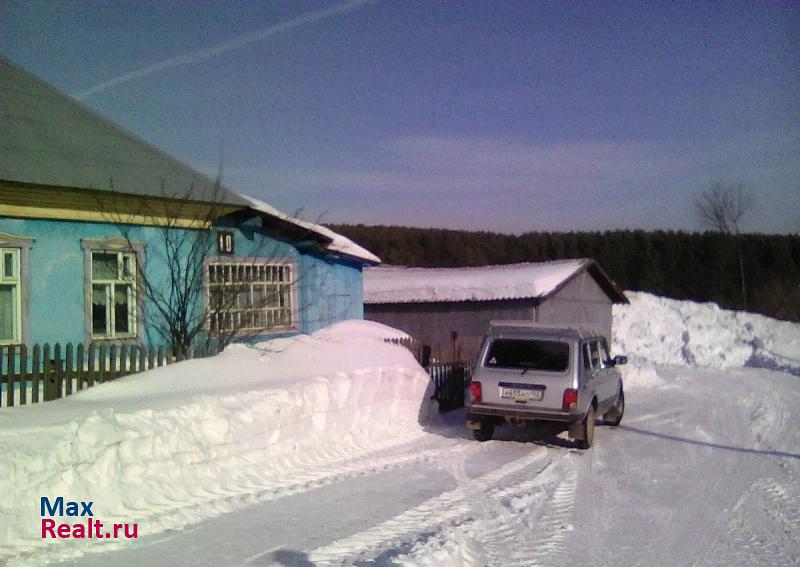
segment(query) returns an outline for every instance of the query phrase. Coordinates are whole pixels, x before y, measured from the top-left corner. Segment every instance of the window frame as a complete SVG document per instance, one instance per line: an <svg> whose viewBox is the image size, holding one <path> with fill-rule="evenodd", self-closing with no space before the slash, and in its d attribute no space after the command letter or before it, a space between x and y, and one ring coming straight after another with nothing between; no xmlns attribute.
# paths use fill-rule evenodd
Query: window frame
<svg viewBox="0 0 800 567"><path fill-rule="evenodd" d="M17 288L16 296L14 337L10 340L0 340L0 345L4 346L25 344L30 345L29 307L30 303L29 293L30 285L30 250L36 240L32 237L13 235L0 231L0 249L13 252L15 259L15 267L17 274L13 281ZM0 253L0 274L4 271L5 257ZM3 283L9 284L13 279L3 278Z"/></svg>
<svg viewBox="0 0 800 567"><path fill-rule="evenodd" d="M104 239L82 239L81 244L84 252L85 324L84 332L86 344L98 342L122 345L142 344L144 335L144 303L141 291L142 287L140 271L144 265L145 244L138 242L133 242L120 238L108 238ZM94 333L93 318L93 290L95 285L111 285L112 292L107 292L109 314L106 327L112 332L108 335L98 335ZM134 303L129 309L129 333L118 333L114 329L114 291L117 285L131 285L128 301ZM93 280L93 254L116 254L118 259L116 280L103 279ZM127 280L122 279L122 260L126 256L132 257L135 262L132 277Z"/></svg>
<svg viewBox="0 0 800 567"><path fill-rule="evenodd" d="M22 319L21 299L20 250L16 248L0 246L0 286L8 286L12 288L12 335L10 339L4 339L0 336L0 345L5 346L19 344L22 340L21 317ZM6 272L6 258L10 256L12 259L12 272L13 276L9 276Z"/></svg>
<svg viewBox="0 0 800 567"><path fill-rule="evenodd" d="M582 355L582 365L585 371L590 372L595 372L604 368L604 362L602 358L601 346L599 340L596 338L589 338L584 341L581 349ZM596 353L596 359L593 357Z"/></svg>
<svg viewBox="0 0 800 567"><path fill-rule="evenodd" d="M591 362L591 349L589 340L582 343L581 350L582 366L584 370L591 373L594 369Z"/></svg>
<svg viewBox="0 0 800 567"><path fill-rule="evenodd" d="M95 250L91 250L90 277L92 289L92 298L94 298L94 288L101 286L105 288L107 314L106 319L106 332L102 334L96 334L93 323L92 330L92 340L121 340L135 338L138 324L138 319L136 311L137 299L137 290L136 273L138 268L134 265L134 270L126 280L125 271L125 259L130 259L136 263L136 256L134 252ZM127 296L128 305L127 322L128 332L118 332L116 328L116 296L118 287L128 287ZM96 255L116 256L116 269L117 273L115 278L109 278L95 277L94 268L94 260ZM93 301L90 310L93 310ZM93 321L93 312L91 316Z"/></svg>
<svg viewBox="0 0 800 567"><path fill-rule="evenodd" d="M592 339L589 344L592 368L595 370L599 370L603 368L599 342L597 339Z"/></svg>
<svg viewBox="0 0 800 567"><path fill-rule="evenodd" d="M289 281L283 285L287 285L289 289L289 302L288 311L290 318L289 324L284 326L262 327L245 327L234 333L232 338L268 336L296 332L300 331L300 325L298 295L298 273L296 260L290 258L227 256L208 256L203 263L204 293L203 292L204 310L210 315L204 325L206 332L213 335L219 332L212 328L211 290L216 284L212 284L210 276L210 267L215 266L224 266L240 268L269 267L289 268ZM253 310L253 285L261 283L268 284L268 281L260 282L250 279L250 309ZM223 333L232 332L224 329ZM279 307L272 310L278 310L283 308ZM267 306L263 309L272 309Z"/></svg>
<svg viewBox="0 0 800 567"><path fill-rule="evenodd" d="M612 360L609 347L607 341L605 337L601 337L598 341L598 345L600 354L601 364L602 368L608 368L614 366L609 362Z"/></svg>

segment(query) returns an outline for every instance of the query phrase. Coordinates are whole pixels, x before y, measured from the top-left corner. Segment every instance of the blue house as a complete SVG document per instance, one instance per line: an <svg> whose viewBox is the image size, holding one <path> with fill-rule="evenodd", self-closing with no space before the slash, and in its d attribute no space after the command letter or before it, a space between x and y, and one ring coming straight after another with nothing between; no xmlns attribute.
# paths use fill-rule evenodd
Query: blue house
<svg viewBox="0 0 800 567"><path fill-rule="evenodd" d="M346 318L363 318L362 267L380 262L377 257L327 228L285 215L264 203L236 193L178 161L92 111L8 61L0 58L0 345L46 343L165 344L164 309L188 309L195 315L204 314L204 333L229 333L248 338L307 332ZM188 298L191 304L181 306L175 297ZM184 293L194 284L196 293Z"/></svg>

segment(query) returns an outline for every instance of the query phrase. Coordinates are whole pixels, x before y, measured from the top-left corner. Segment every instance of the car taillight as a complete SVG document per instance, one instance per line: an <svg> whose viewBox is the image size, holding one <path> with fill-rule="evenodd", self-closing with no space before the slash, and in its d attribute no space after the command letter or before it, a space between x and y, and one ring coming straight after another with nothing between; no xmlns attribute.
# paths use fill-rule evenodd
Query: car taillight
<svg viewBox="0 0 800 567"><path fill-rule="evenodd" d="M469 390L472 403L480 403L482 400L482 387L480 382L474 382L474 381L470 383Z"/></svg>
<svg viewBox="0 0 800 567"><path fill-rule="evenodd" d="M562 401L562 408L564 411L573 409L577 407L578 399L578 390L570 388L564 390Z"/></svg>

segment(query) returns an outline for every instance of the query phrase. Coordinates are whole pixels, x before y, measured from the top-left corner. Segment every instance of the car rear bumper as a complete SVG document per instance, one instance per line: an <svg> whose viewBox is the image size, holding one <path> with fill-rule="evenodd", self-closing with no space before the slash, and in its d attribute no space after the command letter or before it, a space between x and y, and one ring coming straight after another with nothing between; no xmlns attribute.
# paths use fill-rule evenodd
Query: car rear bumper
<svg viewBox="0 0 800 567"><path fill-rule="evenodd" d="M583 414L579 413L567 412L560 410L551 410L535 408L511 407L502 405L486 404L472 404L467 406L466 417L468 421L473 421L481 419L483 417L502 417L508 419L537 420L557 421L567 423L573 423L583 420Z"/></svg>

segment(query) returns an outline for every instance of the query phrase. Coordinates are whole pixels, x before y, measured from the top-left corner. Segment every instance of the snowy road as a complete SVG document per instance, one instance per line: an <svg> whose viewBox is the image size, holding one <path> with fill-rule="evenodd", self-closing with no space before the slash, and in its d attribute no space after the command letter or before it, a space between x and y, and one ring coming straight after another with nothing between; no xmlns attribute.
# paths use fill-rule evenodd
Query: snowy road
<svg viewBox="0 0 800 567"><path fill-rule="evenodd" d="M800 563L800 434L800 382L788 373L751 369L715 370L663 367L647 380L629 382L627 415L618 429L598 428L594 448L587 452L576 451L560 438L544 437L528 430L500 429L496 440L482 444L472 441L463 427L463 414L449 413L441 424L373 452L333 455L314 464L312 474L284 480L254 497L250 506L194 524L187 529L142 537L121 550L87 555L67 565L209 565L521 565L795 565Z"/></svg>

